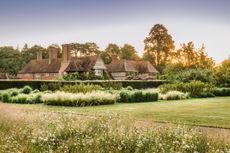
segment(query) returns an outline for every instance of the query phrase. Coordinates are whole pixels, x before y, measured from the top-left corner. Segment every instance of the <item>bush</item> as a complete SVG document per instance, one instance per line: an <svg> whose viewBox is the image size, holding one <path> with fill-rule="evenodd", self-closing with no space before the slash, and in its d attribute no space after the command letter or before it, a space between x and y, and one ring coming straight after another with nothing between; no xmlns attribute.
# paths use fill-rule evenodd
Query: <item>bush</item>
<svg viewBox="0 0 230 153"><path fill-rule="evenodd" d="M180 64L170 64L165 67L162 77L161 75L160 78L176 82L189 82L193 80L195 80L205 82L214 82L214 75L212 70L204 68L188 68L184 67Z"/></svg>
<svg viewBox="0 0 230 153"><path fill-rule="evenodd" d="M101 86L97 85L87 84L79 83L81 84L71 85L65 85L59 89L62 91L70 93L84 93L91 92L99 90L101 90Z"/></svg>
<svg viewBox="0 0 230 153"><path fill-rule="evenodd" d="M28 94L30 94L32 92L32 88L30 86L26 86L22 89L21 93Z"/></svg>
<svg viewBox="0 0 230 153"><path fill-rule="evenodd" d="M39 94L20 94L16 96L11 98L10 102L12 103L27 104L32 104L41 103L41 95Z"/></svg>
<svg viewBox="0 0 230 153"><path fill-rule="evenodd" d="M160 86L160 92L164 94L170 91L180 91L185 93L189 93L191 97L203 97L205 93L207 96L210 95L210 97L213 93L215 88L212 84L204 83L200 81L192 81L188 83L181 83L169 84L165 84Z"/></svg>
<svg viewBox="0 0 230 153"><path fill-rule="evenodd" d="M116 96L109 93L99 92L86 93L86 94L81 93L75 94L71 93L59 92L55 92L57 93L44 94L42 97L42 102L43 102L48 105L68 106L88 106L99 105L114 104L116 101Z"/></svg>
<svg viewBox="0 0 230 153"><path fill-rule="evenodd" d="M188 93L184 93L179 91L170 91L165 94L160 94L160 99L163 100L175 100L188 99L189 98L189 94Z"/></svg>
<svg viewBox="0 0 230 153"><path fill-rule="evenodd" d="M6 102L10 102L10 94L8 92L4 92L2 95L2 101L8 103Z"/></svg>
<svg viewBox="0 0 230 153"><path fill-rule="evenodd" d="M133 103L136 102L148 102L157 101L158 99L158 93L152 92L146 92L138 90L134 91L124 90L120 92L119 97L119 102Z"/></svg>
<svg viewBox="0 0 230 153"><path fill-rule="evenodd" d="M217 96L230 96L230 88L216 88L214 92L214 95Z"/></svg>

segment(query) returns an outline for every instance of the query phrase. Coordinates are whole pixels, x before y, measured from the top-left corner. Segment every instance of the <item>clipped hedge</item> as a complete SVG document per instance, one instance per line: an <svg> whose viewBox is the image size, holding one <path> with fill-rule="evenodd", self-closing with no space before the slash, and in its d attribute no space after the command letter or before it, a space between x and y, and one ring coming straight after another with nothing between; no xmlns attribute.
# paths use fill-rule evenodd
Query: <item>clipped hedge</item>
<svg viewBox="0 0 230 153"><path fill-rule="evenodd" d="M217 88L216 90L215 88L214 95L217 96L230 96L230 88Z"/></svg>
<svg viewBox="0 0 230 153"><path fill-rule="evenodd" d="M154 92L146 92L138 90L134 91L124 90L120 92L119 96L119 100L118 100L119 102L128 103L144 102L150 102L157 101L158 99L158 93Z"/></svg>
<svg viewBox="0 0 230 153"><path fill-rule="evenodd" d="M45 81L41 80L37 81L37 80L32 81L26 80L0 80L0 90L2 90L12 88L21 88L27 85L33 88L33 89L37 89L41 90L42 87L45 83L48 87L46 88L51 88L47 90L59 90L55 88L60 88L61 86L68 85L73 85L82 83L87 84L93 84L102 86L104 88L114 88L119 89L122 87L127 87L129 86L135 89L141 89L158 87L158 86L168 82L169 81L161 80L145 80L147 81L139 80L107 80L87 81Z"/></svg>

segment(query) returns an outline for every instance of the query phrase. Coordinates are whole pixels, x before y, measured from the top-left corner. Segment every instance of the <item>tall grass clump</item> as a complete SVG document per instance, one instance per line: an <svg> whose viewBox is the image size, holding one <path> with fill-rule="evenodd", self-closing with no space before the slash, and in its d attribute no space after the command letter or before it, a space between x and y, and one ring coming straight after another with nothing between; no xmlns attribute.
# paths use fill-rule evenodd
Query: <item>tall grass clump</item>
<svg viewBox="0 0 230 153"><path fill-rule="evenodd" d="M96 91L101 90L102 87L98 85L89 84L85 84L81 83L80 84L72 85L64 85L64 86L60 88L60 91L68 92L69 93L86 93Z"/></svg>
<svg viewBox="0 0 230 153"><path fill-rule="evenodd" d="M188 99L189 98L189 94L188 93L184 93L179 91L170 91L164 94L160 94L160 99L163 100L177 100Z"/></svg>
<svg viewBox="0 0 230 153"><path fill-rule="evenodd" d="M116 96L112 94L103 92L98 92L84 93L80 93L76 94L63 92L57 92L53 93L49 93L45 94L42 96L42 100L45 104L50 105L69 106L88 106L99 105L114 104L116 101Z"/></svg>

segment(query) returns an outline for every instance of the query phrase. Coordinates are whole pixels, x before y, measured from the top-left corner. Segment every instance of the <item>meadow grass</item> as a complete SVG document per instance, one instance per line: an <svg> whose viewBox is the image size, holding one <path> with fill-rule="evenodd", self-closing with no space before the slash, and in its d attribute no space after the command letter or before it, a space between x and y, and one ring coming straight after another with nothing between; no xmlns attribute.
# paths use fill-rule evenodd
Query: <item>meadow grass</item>
<svg viewBox="0 0 230 153"><path fill-rule="evenodd" d="M125 118L115 113L107 112L101 113L99 117L97 113L90 113L91 116L81 115L71 112L48 111L40 109L39 110L31 109L33 107L19 107L19 105L7 104L0 104L0 146L1 152L12 152L35 153L41 152L44 153L53 152L57 153L70 152L100 152L104 153L111 152L119 153L124 152L129 153L138 152L162 152L160 153L188 152L215 153L230 152L230 146L228 141L220 138L216 139L212 139L185 126L176 126L161 128L154 128L150 126L140 126L135 125L135 119L127 117Z"/></svg>

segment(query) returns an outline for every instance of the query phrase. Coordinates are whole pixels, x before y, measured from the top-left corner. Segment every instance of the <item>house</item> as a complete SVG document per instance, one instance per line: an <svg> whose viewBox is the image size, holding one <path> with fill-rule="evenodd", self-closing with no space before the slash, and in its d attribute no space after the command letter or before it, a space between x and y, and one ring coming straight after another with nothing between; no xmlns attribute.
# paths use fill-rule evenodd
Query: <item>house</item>
<svg viewBox="0 0 230 153"><path fill-rule="evenodd" d="M42 53L40 52L37 53L37 59L34 59L29 62L22 70L18 72L17 76L19 79L34 80L51 80L58 76L62 76L67 73L80 72L84 72L95 71L95 75L99 76L103 76L104 71L106 68L103 61L100 56L95 55L95 56L73 57L71 57L71 45L67 44L63 44L65 45L62 45L62 58L57 58L57 53L58 53L57 49L53 46L48 47L49 57L48 59L43 59L42 57Z"/></svg>
<svg viewBox="0 0 230 153"><path fill-rule="evenodd" d="M112 62L111 63L106 65L107 70L112 78L116 80L145 80L154 79L157 77L155 77L158 72L152 65L149 61L138 61L132 60L120 59L116 57L113 56L112 58Z"/></svg>

